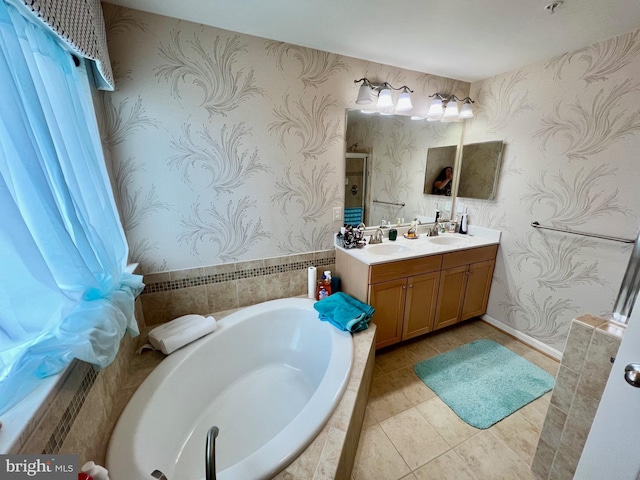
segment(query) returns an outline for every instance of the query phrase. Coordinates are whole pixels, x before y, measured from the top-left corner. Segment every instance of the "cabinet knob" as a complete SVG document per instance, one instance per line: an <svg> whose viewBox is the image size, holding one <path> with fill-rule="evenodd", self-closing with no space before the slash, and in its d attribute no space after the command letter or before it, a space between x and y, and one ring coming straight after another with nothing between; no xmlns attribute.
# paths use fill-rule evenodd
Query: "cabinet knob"
<svg viewBox="0 0 640 480"><path fill-rule="evenodd" d="M413 288L413 285L411 284L410 283L409 288Z"/></svg>
<svg viewBox="0 0 640 480"><path fill-rule="evenodd" d="M406 289L406 285L403 285L402 288L405 289Z"/></svg>

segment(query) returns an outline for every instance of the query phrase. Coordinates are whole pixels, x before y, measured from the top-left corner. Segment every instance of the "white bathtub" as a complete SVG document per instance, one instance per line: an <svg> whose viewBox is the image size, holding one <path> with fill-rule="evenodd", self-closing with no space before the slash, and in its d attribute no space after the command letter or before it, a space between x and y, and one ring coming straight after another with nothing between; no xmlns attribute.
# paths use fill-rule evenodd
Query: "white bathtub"
<svg viewBox="0 0 640 480"><path fill-rule="evenodd" d="M311 299L290 298L271 301L245 308L220 320L216 331L167 357L145 380L127 405L116 425L107 451L107 465L111 480L150 480L152 471L159 470L170 480L205 479L205 444L207 429L216 424L220 430L216 443L217 480L269 479L287 466L315 437L325 424L342 395L351 370L353 347L351 335L319 320Z"/></svg>

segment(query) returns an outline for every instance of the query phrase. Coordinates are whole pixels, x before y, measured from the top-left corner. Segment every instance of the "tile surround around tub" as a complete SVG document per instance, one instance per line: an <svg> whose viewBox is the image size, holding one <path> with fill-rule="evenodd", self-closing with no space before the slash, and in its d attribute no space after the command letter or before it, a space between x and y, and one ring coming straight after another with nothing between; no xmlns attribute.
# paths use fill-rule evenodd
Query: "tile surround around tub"
<svg viewBox="0 0 640 480"><path fill-rule="evenodd" d="M179 316L193 313L201 315L243 307L274 299L303 295L307 293L308 266L316 266L318 271L334 269L335 259L335 249L205 267L144 275L144 281L146 286L140 297L142 303L146 325L155 325L169 321Z"/></svg>

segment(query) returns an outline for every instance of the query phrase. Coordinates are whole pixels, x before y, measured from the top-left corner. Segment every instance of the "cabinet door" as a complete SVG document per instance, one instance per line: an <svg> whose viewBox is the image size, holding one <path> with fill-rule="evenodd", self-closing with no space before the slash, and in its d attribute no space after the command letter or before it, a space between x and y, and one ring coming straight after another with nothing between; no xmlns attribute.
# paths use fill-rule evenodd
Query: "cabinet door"
<svg viewBox="0 0 640 480"><path fill-rule="evenodd" d="M402 332L402 324L404 313L407 279L405 278L374 284L369 286L369 302L376 310L371 320L376 324L376 349L391 345L400 341Z"/></svg>
<svg viewBox="0 0 640 480"><path fill-rule="evenodd" d="M461 320L465 320L486 313L488 300L493 274L495 263L493 260L470 264Z"/></svg>
<svg viewBox="0 0 640 480"><path fill-rule="evenodd" d="M468 265L457 267L440 271L440 284L433 331L456 323L461 319Z"/></svg>
<svg viewBox="0 0 640 480"><path fill-rule="evenodd" d="M404 340L432 331L438 295L438 288L440 277L440 272L433 272L433 273L409 277L405 305L405 309L402 338Z"/></svg>

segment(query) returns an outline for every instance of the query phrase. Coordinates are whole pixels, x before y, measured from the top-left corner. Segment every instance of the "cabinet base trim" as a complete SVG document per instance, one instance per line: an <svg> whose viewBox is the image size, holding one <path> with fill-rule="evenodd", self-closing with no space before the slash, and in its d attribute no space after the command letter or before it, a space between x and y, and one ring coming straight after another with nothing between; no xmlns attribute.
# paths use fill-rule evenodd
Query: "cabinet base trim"
<svg viewBox="0 0 640 480"><path fill-rule="evenodd" d="M497 328L525 343L535 349L541 351L541 352L558 360L561 360L562 356L562 352L559 351L528 335L515 329L514 328L499 321L485 314L480 317L483 320Z"/></svg>

